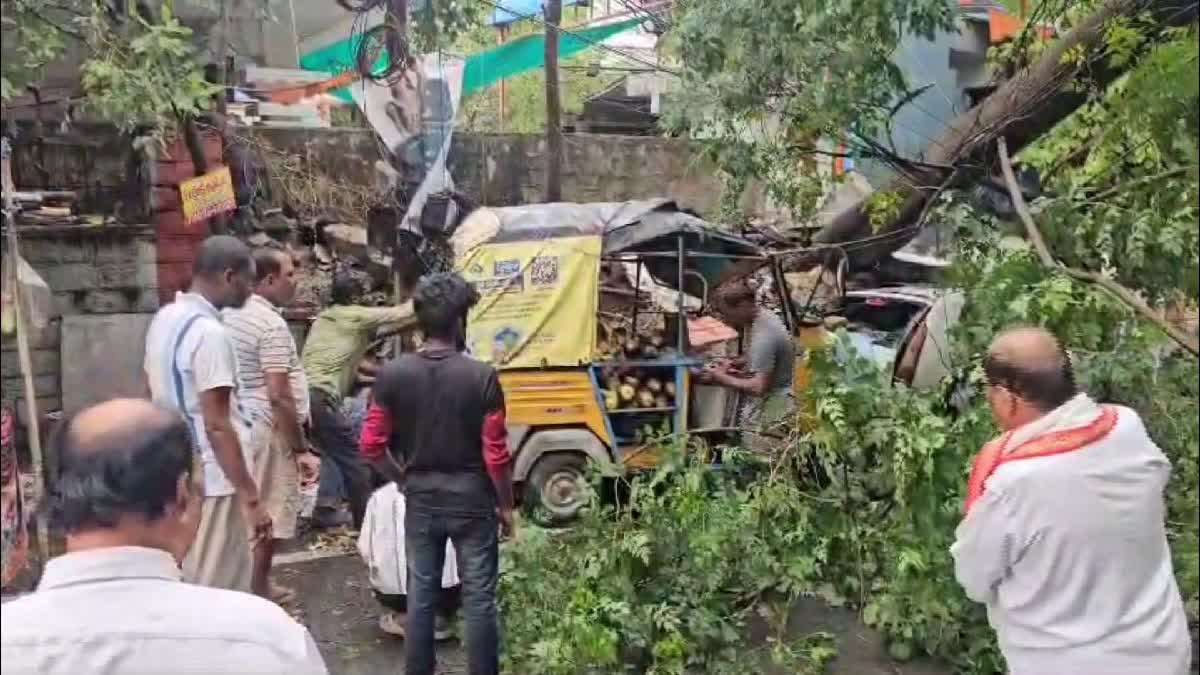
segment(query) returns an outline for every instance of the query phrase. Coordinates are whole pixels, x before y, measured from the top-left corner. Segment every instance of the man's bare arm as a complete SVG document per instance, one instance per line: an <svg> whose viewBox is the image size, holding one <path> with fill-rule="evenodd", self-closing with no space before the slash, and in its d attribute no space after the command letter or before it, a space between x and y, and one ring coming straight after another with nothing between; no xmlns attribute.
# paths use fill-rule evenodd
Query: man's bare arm
<svg viewBox="0 0 1200 675"><path fill-rule="evenodd" d="M219 387L200 392L199 397L200 410L204 425L204 431L212 447L217 463L240 497L243 501L258 502L257 486L246 464L239 439L230 417L230 409L231 387Z"/></svg>
<svg viewBox="0 0 1200 675"><path fill-rule="evenodd" d="M723 370L714 370L710 372L711 379L722 386L755 396L763 396L768 390L768 374L760 372L748 377L741 377Z"/></svg>
<svg viewBox="0 0 1200 675"><path fill-rule="evenodd" d="M270 371L264 372L267 394L275 422L276 428L281 430L293 454L307 451L307 446L301 426L296 402L290 385L289 374L285 371Z"/></svg>
<svg viewBox="0 0 1200 675"><path fill-rule="evenodd" d="M515 502L513 490L513 472L511 463L507 463L488 471L490 477L497 496L498 507L503 511L511 511L514 507Z"/></svg>

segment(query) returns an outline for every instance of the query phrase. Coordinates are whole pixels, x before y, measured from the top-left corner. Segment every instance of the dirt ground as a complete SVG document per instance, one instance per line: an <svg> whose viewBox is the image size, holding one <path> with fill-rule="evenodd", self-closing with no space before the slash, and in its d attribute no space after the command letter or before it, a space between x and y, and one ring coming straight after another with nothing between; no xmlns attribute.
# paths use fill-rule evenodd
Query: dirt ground
<svg viewBox="0 0 1200 675"><path fill-rule="evenodd" d="M402 640L381 632L378 627L379 606L374 600L363 563L357 555L341 555L278 567L279 582L298 590L299 599L299 619L308 626L324 656L330 672L337 675L371 675L403 672L404 645ZM458 643L452 642L440 648L438 656L441 673L466 673L465 658Z"/></svg>

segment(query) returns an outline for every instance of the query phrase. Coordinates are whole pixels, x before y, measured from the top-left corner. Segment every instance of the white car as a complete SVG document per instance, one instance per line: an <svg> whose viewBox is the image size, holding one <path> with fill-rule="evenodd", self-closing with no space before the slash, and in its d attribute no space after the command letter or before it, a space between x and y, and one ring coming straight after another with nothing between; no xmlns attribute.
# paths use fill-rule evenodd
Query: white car
<svg viewBox="0 0 1200 675"><path fill-rule="evenodd" d="M847 319L846 329L854 346L861 355L873 361L896 380L921 390L935 387L950 371L950 347L948 339L949 328L958 322L964 299L961 293L929 286L907 285L846 291L839 315Z"/></svg>

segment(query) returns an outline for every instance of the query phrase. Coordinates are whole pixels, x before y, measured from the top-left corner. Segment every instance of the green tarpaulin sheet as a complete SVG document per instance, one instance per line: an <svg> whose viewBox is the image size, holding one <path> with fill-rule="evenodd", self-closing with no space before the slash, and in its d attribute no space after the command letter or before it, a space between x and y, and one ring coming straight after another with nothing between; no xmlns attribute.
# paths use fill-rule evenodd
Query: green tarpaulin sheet
<svg viewBox="0 0 1200 675"><path fill-rule="evenodd" d="M462 93L463 97L485 89L500 81L528 71L544 67L544 34L532 34L489 50L468 56L465 65ZM355 36L301 56L300 67L306 70L337 73L355 68L355 56L361 37ZM638 26L642 20L634 18L616 23L563 32L560 37L559 58L569 58L615 35ZM347 87L332 92L335 96L347 101L353 100ZM381 66L387 57L381 56L376 66Z"/></svg>

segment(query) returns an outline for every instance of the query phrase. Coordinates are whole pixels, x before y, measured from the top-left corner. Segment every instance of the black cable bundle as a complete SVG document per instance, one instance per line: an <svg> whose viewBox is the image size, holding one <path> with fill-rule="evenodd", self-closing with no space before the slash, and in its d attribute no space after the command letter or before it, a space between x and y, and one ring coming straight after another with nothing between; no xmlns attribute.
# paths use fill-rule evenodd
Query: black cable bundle
<svg viewBox="0 0 1200 675"><path fill-rule="evenodd" d="M412 56L408 36L402 25L389 12L385 23L370 28L366 27L368 14L380 9L387 10L389 0L336 0L338 5L356 15L351 38L356 42L354 69L365 79L375 82L389 82L409 68L412 62ZM382 68L375 68L380 55L386 52L387 58Z"/></svg>

